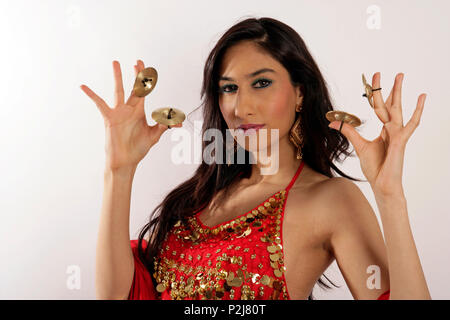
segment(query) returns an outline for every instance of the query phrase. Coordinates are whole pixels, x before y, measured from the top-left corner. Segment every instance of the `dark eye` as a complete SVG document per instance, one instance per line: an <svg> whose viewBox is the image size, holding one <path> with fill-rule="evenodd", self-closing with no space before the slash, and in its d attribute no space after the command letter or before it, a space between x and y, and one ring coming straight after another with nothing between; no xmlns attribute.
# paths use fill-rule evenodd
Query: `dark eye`
<svg viewBox="0 0 450 320"><path fill-rule="evenodd" d="M225 85L220 88L219 89L219 93L230 93L235 91L237 86L235 85ZM272 81L267 79L259 79L252 84L254 85L258 83L263 84L265 83L265 85L263 85L255 88L257 88L258 89L267 87L271 85ZM231 90L231 91L227 89L230 88Z"/></svg>
<svg viewBox="0 0 450 320"><path fill-rule="evenodd" d="M225 92L231 92L233 91L228 91L227 88L236 87L236 85L225 85L223 86L219 89L219 91L220 93Z"/></svg>
<svg viewBox="0 0 450 320"><path fill-rule="evenodd" d="M261 87L258 88L261 88L266 87L270 85L272 82L272 81L265 79L261 79L257 80L254 84L259 83L267 83L267 84Z"/></svg>

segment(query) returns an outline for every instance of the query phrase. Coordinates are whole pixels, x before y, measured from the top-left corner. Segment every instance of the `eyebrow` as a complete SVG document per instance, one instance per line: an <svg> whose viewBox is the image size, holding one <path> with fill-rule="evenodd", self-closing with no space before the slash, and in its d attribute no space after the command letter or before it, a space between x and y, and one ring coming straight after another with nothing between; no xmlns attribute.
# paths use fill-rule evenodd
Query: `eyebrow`
<svg viewBox="0 0 450 320"><path fill-rule="evenodd" d="M266 72L270 72L277 73L272 69L268 68L265 68L258 70L252 73L246 75L247 78L256 76L257 75ZM230 77L221 76L219 79L219 81L222 80L234 81L234 79Z"/></svg>

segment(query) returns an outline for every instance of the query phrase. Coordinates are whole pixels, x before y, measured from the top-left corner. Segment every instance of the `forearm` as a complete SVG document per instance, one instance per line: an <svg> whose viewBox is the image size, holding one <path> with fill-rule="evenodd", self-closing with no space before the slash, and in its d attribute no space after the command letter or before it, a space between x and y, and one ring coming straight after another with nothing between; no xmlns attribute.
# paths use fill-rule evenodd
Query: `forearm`
<svg viewBox="0 0 450 320"><path fill-rule="evenodd" d="M389 268L390 286L390 300L396 300L431 299L414 240L410 225L408 216L406 199L402 193L395 196L388 196L375 192L375 197L380 214L386 243Z"/></svg>
<svg viewBox="0 0 450 320"><path fill-rule="evenodd" d="M113 171L105 169L104 176L104 191L97 244L96 263L96 291L97 299L116 299L125 298L131 286L134 273L134 261L130 243L129 224L131 193L135 168L117 170Z"/></svg>

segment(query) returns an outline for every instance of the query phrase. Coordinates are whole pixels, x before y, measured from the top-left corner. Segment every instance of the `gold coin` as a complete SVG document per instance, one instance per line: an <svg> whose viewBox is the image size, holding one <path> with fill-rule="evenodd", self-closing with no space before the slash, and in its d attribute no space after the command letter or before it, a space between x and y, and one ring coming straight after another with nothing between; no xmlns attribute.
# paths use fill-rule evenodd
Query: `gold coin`
<svg viewBox="0 0 450 320"><path fill-rule="evenodd" d="M227 281L232 281L234 278L235 277L234 272L230 272L227 277Z"/></svg>
<svg viewBox="0 0 450 320"><path fill-rule="evenodd" d="M260 279L260 283L265 284L263 285L268 285L270 282L270 278L266 275L262 275L264 276Z"/></svg>
<svg viewBox="0 0 450 320"><path fill-rule="evenodd" d="M276 261L274 262L270 262L271 267L275 269L278 269L278 262Z"/></svg>
<svg viewBox="0 0 450 320"><path fill-rule="evenodd" d="M161 283L157 285L156 290L161 293L165 291L166 290L166 286L162 283Z"/></svg>
<svg viewBox="0 0 450 320"><path fill-rule="evenodd" d="M274 272L275 276L280 277L282 276L282 271L278 270L280 269L275 269Z"/></svg>
<svg viewBox="0 0 450 320"><path fill-rule="evenodd" d="M269 253L273 253L277 252L278 248L274 245L270 246L268 246L267 249L267 251L271 252Z"/></svg>
<svg viewBox="0 0 450 320"><path fill-rule="evenodd" d="M231 282L231 286L236 287L237 287L241 286L243 282L242 279L238 278L234 278Z"/></svg>
<svg viewBox="0 0 450 320"><path fill-rule="evenodd" d="M276 261L280 258L279 254L272 254L268 257L270 257L270 260L275 261Z"/></svg>

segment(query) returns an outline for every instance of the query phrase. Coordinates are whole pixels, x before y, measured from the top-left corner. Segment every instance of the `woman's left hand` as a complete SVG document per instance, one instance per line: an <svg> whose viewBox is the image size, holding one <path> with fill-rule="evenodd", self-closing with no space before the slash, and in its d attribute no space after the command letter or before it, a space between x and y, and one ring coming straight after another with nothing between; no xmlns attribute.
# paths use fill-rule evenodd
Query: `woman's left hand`
<svg viewBox="0 0 450 320"><path fill-rule="evenodd" d="M409 122L404 127L403 123L401 97L402 82L404 76L403 72L396 75L394 85L387 100L384 103L381 90L373 91L374 110L383 125L380 135L372 141L366 140L358 133L354 127L346 123L343 124L341 131L344 136L350 141L359 157L362 171L374 191L383 195L403 195L402 178L403 161L406 144L409 139L419 124L425 102L426 94L421 94L418 98L417 106ZM372 81L372 88L380 88L380 72L374 74ZM339 130L341 121L334 121L330 123L329 127Z"/></svg>

